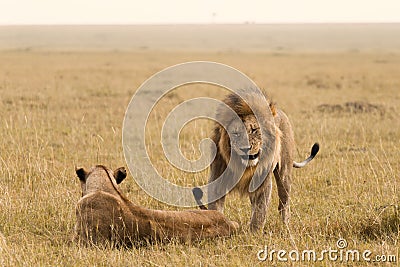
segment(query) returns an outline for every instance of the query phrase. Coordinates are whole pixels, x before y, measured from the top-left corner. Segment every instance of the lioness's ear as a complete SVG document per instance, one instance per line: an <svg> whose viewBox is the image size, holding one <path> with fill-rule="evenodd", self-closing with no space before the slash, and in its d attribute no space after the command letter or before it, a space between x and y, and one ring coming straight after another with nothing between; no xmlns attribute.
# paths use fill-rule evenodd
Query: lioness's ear
<svg viewBox="0 0 400 267"><path fill-rule="evenodd" d="M271 102L269 105L271 111L273 116L276 116L277 114L276 107L275 103Z"/></svg>
<svg viewBox="0 0 400 267"><path fill-rule="evenodd" d="M86 181L87 171L84 170L84 168L78 168L80 169L76 169L76 173L79 179L84 182Z"/></svg>
<svg viewBox="0 0 400 267"><path fill-rule="evenodd" d="M114 177L117 183L118 184L119 184L125 179L127 175L126 171L124 167L121 167L117 169L114 172Z"/></svg>

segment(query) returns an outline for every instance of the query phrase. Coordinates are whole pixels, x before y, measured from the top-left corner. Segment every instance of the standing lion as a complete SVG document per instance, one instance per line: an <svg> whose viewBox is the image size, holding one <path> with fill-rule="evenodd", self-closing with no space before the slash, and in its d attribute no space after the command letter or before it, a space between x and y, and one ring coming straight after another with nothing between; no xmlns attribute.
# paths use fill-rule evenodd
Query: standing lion
<svg viewBox="0 0 400 267"><path fill-rule="evenodd" d="M230 94L223 102L234 111L240 119L235 120L229 110L221 108L217 111L217 120L221 123L216 123L213 133L212 138L217 148L215 157L210 167L209 183L214 182L215 186L211 186L208 195L209 209L223 211L226 193L231 188L241 194L249 196L252 208L250 226L251 231L262 229L265 223L267 209L270 199L272 187L272 173L274 174L277 185L279 198L279 211L285 224L289 221L289 197L291 186L292 167L300 168L304 166L315 157L319 149L318 143L313 145L310 157L300 163L294 162L293 157L295 146L292 128L288 118L284 112L265 99L264 95L258 90L251 89L240 93L243 98L235 94ZM225 125L226 129L221 124Z"/></svg>

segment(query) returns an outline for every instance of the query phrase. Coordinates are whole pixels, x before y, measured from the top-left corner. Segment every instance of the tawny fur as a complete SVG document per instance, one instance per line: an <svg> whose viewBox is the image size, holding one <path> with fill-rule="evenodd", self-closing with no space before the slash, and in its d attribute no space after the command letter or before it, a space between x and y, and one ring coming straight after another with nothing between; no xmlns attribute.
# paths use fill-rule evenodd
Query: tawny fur
<svg viewBox="0 0 400 267"><path fill-rule="evenodd" d="M117 185L127 176L124 167L113 171L101 165L97 165L87 172L82 168L76 171L82 185L82 197L77 204L76 211L77 222L75 227L76 239L83 244L105 245L109 244L129 247L143 241L147 242L156 240L164 242L175 239L183 242L221 236L228 236L237 231L239 225L235 222L229 221L221 212L207 210L173 211L152 210L134 204L124 196Z"/></svg>
<svg viewBox="0 0 400 267"><path fill-rule="evenodd" d="M295 148L294 138L291 125L285 113L281 110L277 109L275 105L266 100L264 96L255 90L251 89L243 92L246 102L236 94L229 95L223 102L236 112L246 128L249 139L249 155L253 155L259 151L260 155L255 166L247 165L245 171L233 189L243 195L248 195L251 201L252 211L250 229L254 231L263 228L266 218L267 209L270 199L272 187L272 173L274 174L277 185L279 198L279 208L284 224L289 221L289 197L291 189L291 180L293 165L293 155ZM232 178L242 163L239 156L234 156L240 153L240 147L229 137L227 132L233 119L228 112L218 111L217 116L218 120L227 126L227 130L219 124L215 126L212 139L217 146L216 156L210 167L209 183L218 179L226 170L225 175ZM209 194L210 200L209 209L214 209L223 212L225 196L213 202L211 201L214 196L227 194L227 184L219 183ZM253 176L265 179L261 185L254 192L249 192L249 186ZM231 167L226 168L231 160ZM231 159L231 150L233 150L233 158ZM254 114L258 114L257 119Z"/></svg>

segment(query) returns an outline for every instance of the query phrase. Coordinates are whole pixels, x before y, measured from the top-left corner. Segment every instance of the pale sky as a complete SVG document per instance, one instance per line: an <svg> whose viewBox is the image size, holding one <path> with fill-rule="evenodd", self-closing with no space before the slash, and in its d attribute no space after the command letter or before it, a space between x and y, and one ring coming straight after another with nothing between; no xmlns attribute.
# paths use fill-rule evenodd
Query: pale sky
<svg viewBox="0 0 400 267"><path fill-rule="evenodd" d="M241 23L245 22L266 23L290 23L331 22L400 22L400 0L244 0L240 1L230 0L125 0L0 0L0 25L27 24L162 24L185 23Z"/></svg>

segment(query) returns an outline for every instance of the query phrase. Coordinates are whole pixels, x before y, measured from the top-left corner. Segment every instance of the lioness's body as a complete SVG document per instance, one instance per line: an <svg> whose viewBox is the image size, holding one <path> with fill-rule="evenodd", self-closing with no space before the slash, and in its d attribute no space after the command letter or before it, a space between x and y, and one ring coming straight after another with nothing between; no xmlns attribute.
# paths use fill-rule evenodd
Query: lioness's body
<svg viewBox="0 0 400 267"><path fill-rule="evenodd" d="M121 182L126 176L121 177L121 169L117 170L114 177L112 171L102 166L96 166L89 172L82 171L77 173L82 182L82 196L77 205L76 211L77 221L75 229L77 236L82 243L106 244L111 243L118 245L130 246L136 242L145 240L150 241L154 240L167 241L173 239L187 241L205 238L230 235L238 229L238 224L234 222L227 220L223 214L217 211L198 210L190 211L165 211L148 209L134 204L125 197L120 191L116 182Z"/></svg>
<svg viewBox="0 0 400 267"><path fill-rule="evenodd" d="M318 151L318 144L314 144L312 156L302 163L295 163L293 157L295 146L292 128L288 118L284 112L268 102L261 94L254 90L243 92L246 98L246 102L236 94L229 95L224 101L239 117L244 125L246 133L237 133L239 127L228 112L220 111L216 117L226 125L227 129L216 123L212 139L217 146L216 156L210 167L210 175L209 182L213 182L221 176L225 176L225 181L229 181L229 177L234 177L240 169L241 164L246 166L243 174L233 189L243 195L248 195L250 199L252 208L250 227L253 231L262 228L265 223L267 209L270 199L272 187L272 173L274 174L277 185L279 198L279 210L284 222L287 223L289 218L289 196L291 188L291 178L293 166L302 167L315 156ZM209 197L221 196L228 191L229 182L224 182L210 190ZM210 201L209 208L223 212L225 196L214 201ZM250 184L252 179L263 182L256 188L251 188ZM248 143L244 142L244 134L248 135ZM232 141L229 136L233 136Z"/></svg>

